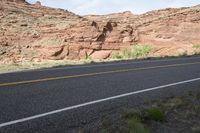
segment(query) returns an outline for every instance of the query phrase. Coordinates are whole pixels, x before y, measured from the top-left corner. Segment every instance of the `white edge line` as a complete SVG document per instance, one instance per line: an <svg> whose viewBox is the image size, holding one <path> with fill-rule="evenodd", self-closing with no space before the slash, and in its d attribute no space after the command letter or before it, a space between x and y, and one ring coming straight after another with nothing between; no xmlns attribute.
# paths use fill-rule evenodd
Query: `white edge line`
<svg viewBox="0 0 200 133"><path fill-rule="evenodd" d="M21 123L23 122L32 120L47 116L54 114L55 114L66 111L82 107L98 103L104 102L110 100L116 99L128 96L137 94L150 91L156 90L168 87L182 84L196 81L200 80L200 78L196 78L194 79L193 79L177 82L169 84L156 87L145 89L137 91L132 92L119 95L106 98L102 99L96 100L89 102L84 103L72 106L67 107L65 108L52 111L45 113L40 114L28 117L16 120L15 120L8 122L2 123L0 124L0 128L16 124Z"/></svg>
<svg viewBox="0 0 200 133"><path fill-rule="evenodd" d="M122 60L122 62L121 61L117 62L104 62L101 64L90 64L77 66L77 65L58 67L50 68L34 69L26 70L22 70L10 72L0 73L0 75L6 74L19 73L32 72L49 71L59 70L70 69L86 68L97 67L111 66L118 65L124 65L144 63L149 63L166 62L180 60L180 61L184 60L199 59L200 57L185 57L183 58L178 58L172 59L174 58L170 59L170 58L165 60L165 59L148 60L135 61L133 60ZM127 62L123 62L124 61L129 61ZM104 63L106 64L103 64Z"/></svg>

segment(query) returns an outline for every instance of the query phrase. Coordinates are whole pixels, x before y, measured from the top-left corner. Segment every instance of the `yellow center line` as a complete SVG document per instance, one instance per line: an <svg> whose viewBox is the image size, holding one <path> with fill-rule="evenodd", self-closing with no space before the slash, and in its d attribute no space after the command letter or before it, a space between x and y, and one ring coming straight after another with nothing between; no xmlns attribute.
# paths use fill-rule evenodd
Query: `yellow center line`
<svg viewBox="0 0 200 133"><path fill-rule="evenodd" d="M184 66L191 65L200 64L200 62L195 62L191 63L185 63L179 64L165 65L149 67L138 68L126 69L122 69L110 71L100 72L91 73L75 75L67 76L61 76L48 78L44 78L32 80L18 81L14 82L2 83L1 82L0 87L15 85L25 84L34 83L42 82L46 81L50 81L64 79L77 78L82 77L86 77L99 75L108 74L119 73L133 71L145 70L161 68L176 67L180 66Z"/></svg>

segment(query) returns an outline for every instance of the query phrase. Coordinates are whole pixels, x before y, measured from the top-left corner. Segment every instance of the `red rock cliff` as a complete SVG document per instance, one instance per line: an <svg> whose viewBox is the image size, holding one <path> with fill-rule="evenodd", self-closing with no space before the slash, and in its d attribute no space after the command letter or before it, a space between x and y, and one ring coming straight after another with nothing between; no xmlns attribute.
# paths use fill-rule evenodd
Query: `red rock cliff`
<svg viewBox="0 0 200 133"><path fill-rule="evenodd" d="M26 4L15 4L18 3L24 3L24 0L14 0L11 2L7 2L12 0L1 0L0 9L0 55L0 63L6 63L19 62L25 60L33 60L52 59L56 60L67 59L81 59L89 56L95 59L108 59L112 52L120 49L124 47L130 47L131 45L135 45L139 43L143 44L147 43L152 45L154 48L153 55L156 56L177 55L177 51L187 51L188 53L192 52L192 45L200 42L200 7L198 6L187 8L171 9L167 9L149 12L141 15L135 15L130 12L125 12L100 16L96 15L90 16L79 16L66 10L60 9L55 9L41 6L41 4L36 4L32 5Z"/></svg>

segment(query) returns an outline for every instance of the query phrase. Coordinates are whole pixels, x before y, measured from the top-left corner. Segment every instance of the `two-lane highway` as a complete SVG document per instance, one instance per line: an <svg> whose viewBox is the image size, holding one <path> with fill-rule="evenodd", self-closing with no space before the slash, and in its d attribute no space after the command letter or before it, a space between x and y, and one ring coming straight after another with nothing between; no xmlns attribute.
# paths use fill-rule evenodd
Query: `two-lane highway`
<svg viewBox="0 0 200 133"><path fill-rule="evenodd" d="M104 110L111 109L131 103L130 99L135 102L139 102L135 97L139 95L144 99L148 97L152 99L156 96L161 97L165 95L165 93L179 93L184 90L178 90L179 87L197 88L200 83L200 57L192 57L188 58L167 59L159 60L133 61L126 61L113 63L97 64L63 67L39 70L2 74L0 76L0 132L58 132L67 132L76 125L80 125L84 121L90 121L95 118L96 114Z"/></svg>

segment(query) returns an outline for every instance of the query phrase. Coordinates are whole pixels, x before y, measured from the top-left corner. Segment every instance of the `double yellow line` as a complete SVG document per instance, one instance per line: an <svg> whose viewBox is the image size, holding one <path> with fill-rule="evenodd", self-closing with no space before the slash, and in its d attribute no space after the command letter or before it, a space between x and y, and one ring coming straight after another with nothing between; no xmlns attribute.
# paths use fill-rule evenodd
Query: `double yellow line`
<svg viewBox="0 0 200 133"><path fill-rule="evenodd" d="M122 69L110 71L101 72L97 72L84 74L75 75L67 76L61 76L49 78L44 78L32 80L18 81L14 82L2 83L1 82L0 87L2 87L14 85L28 84L32 83L36 83L40 82L49 81L65 79L75 78L86 77L99 75L108 74L120 73L125 72L134 71L145 70L161 68L175 67L191 65L200 64L200 62L195 62L191 63L185 63L179 64L165 65L150 67L137 68L127 69Z"/></svg>

